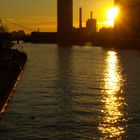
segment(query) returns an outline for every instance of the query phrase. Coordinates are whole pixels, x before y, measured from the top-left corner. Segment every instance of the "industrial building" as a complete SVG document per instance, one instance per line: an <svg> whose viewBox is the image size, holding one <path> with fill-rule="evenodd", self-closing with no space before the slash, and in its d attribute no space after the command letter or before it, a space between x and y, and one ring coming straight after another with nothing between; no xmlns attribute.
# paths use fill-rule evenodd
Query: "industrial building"
<svg viewBox="0 0 140 140"><path fill-rule="evenodd" d="M32 32L30 37L25 40L27 40L35 42L52 42L50 43L57 42L58 44L63 43L73 43L77 42L78 43L85 42L91 38L96 32L96 19L93 19L92 16L92 11L91 14L91 18L87 20L86 25L86 27L83 27L82 24L82 8L79 8L79 28L74 28L73 25L73 0L57 0L57 32Z"/></svg>
<svg viewBox="0 0 140 140"><path fill-rule="evenodd" d="M81 7L79 9L79 28L73 28L73 36L77 38L78 37L79 38L80 37L82 39L88 39L92 36L96 34L97 30L97 20L93 18L93 12L91 12L90 17L88 20L87 18L86 25L84 28L82 24L83 22L82 18L83 16L83 11Z"/></svg>
<svg viewBox="0 0 140 140"><path fill-rule="evenodd" d="M86 25L86 31L88 36L90 36L96 33L97 25L97 20L95 19L93 19L93 12L91 12L91 18L87 20Z"/></svg>

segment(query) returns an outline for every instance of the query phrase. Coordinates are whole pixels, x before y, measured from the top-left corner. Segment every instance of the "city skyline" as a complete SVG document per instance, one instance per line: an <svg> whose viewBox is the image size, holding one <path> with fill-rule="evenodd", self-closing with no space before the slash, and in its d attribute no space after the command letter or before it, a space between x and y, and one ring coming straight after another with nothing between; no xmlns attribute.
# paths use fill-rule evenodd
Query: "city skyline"
<svg viewBox="0 0 140 140"><path fill-rule="evenodd" d="M39 27L40 32L41 31L57 31L57 4L56 0L50 1L43 0L39 1L40 0L34 0L26 1L26 2L22 0L20 1L16 0L12 0L12 3L8 3L8 0L0 0L1 3L0 8L0 13L1 19L3 17L8 20L32 29L33 31L37 31ZM83 26L85 26L86 21L89 17L90 19L90 11L93 11L93 17L97 19L98 21L98 28L105 26L105 21L107 20L106 13L107 9L108 9L113 6L114 3L113 0L109 0L107 1L103 0L99 2L97 1L91 0L87 0L86 2L82 0L76 0L74 1L73 2L73 11L74 15L73 16L73 25L76 27L80 26L79 25L79 7L82 7L83 9ZM4 23L8 27L10 31L15 30L19 30L20 28L15 25L11 25L11 23L8 23L4 21L6 20L2 20ZM25 29L26 32L30 32L32 31L28 30ZM10 29L9 27L10 25Z"/></svg>

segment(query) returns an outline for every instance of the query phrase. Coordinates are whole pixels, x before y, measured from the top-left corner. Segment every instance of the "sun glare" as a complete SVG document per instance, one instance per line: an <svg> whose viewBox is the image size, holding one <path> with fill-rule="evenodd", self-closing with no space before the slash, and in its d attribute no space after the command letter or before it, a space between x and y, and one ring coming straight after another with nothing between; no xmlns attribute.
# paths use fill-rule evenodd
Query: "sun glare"
<svg viewBox="0 0 140 140"><path fill-rule="evenodd" d="M109 9L108 9L106 13L106 16L108 20L104 22L105 25L110 26L114 26L114 21L118 16L119 12L119 8L117 7L113 7Z"/></svg>
<svg viewBox="0 0 140 140"><path fill-rule="evenodd" d="M118 7L114 7L110 8L107 12L106 15L109 20L115 20L113 19L117 18L119 11Z"/></svg>

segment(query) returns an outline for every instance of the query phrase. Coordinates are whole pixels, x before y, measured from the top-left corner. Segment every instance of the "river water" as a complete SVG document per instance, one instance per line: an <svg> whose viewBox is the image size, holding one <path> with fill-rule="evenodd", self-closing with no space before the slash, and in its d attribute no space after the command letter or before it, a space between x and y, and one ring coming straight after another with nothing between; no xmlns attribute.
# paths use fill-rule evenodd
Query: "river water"
<svg viewBox="0 0 140 140"><path fill-rule="evenodd" d="M116 50L112 48L108 49L105 49L101 47L83 46L59 47L56 45L23 43L25 44L19 44L28 55L28 61L26 65L17 87L11 99L7 109L0 121L0 140L38 140L42 139L47 140L108 140L126 140L124 139L133 140L140 140L140 51L136 50Z"/></svg>

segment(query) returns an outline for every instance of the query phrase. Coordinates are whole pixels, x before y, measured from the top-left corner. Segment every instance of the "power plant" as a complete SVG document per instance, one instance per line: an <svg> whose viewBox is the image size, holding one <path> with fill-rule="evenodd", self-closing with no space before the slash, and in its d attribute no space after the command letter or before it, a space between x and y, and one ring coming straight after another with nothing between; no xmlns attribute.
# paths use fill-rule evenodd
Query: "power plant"
<svg viewBox="0 0 140 140"><path fill-rule="evenodd" d="M59 43L64 42L70 43L75 42L79 42L81 43L86 42L89 37L96 33L96 19L93 19L93 15L91 11L91 15L90 19L88 19L86 23L86 27L83 27L82 22L82 7L79 8L79 28L77 28L73 27L73 0L57 0L57 32L33 32L31 33L31 37L27 40L30 40L34 42L55 42Z"/></svg>
<svg viewBox="0 0 140 140"><path fill-rule="evenodd" d="M139 16L140 10L140 0L116 0L114 1L115 5L119 7L119 16L115 19L115 23L114 28L110 27L111 28L106 28L104 27L99 30L99 32L97 32L97 21L93 15L93 12L90 13L90 17L87 21L83 21L84 17L83 19L84 8L80 7L79 10L79 26L74 28L73 23L73 0L57 0L57 32L39 32L41 31L32 32L31 35L24 38L24 41L31 42L51 43L64 44L78 44L82 45L86 43L86 42L90 42L93 45L99 46L100 45L109 46L116 45L114 46L126 44L130 46L132 44L138 46L140 45L140 20ZM82 24L87 23L84 25Z"/></svg>
<svg viewBox="0 0 140 140"><path fill-rule="evenodd" d="M86 29L88 37L89 36L96 33L97 27L97 20L95 19L93 19L93 12L91 12L91 18L87 20L86 25Z"/></svg>

